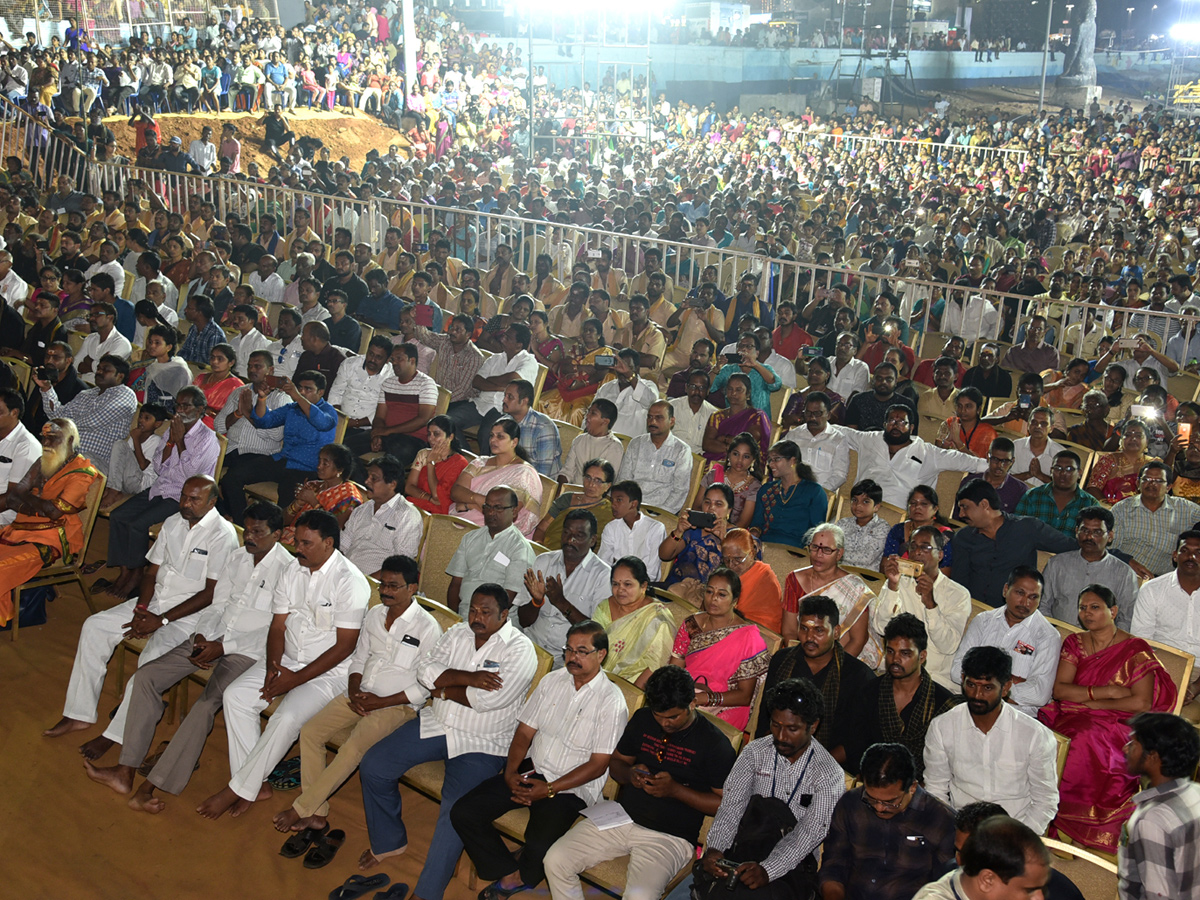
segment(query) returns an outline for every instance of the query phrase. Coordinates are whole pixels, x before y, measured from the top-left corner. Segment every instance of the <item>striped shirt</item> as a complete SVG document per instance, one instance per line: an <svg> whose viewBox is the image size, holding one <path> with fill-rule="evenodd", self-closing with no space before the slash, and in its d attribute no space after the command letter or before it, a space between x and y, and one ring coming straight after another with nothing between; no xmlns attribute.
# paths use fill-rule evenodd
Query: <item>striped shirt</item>
<svg viewBox="0 0 1200 900"><path fill-rule="evenodd" d="M437 371L437 383L451 392L450 402L455 402L473 399L478 395L478 391L472 387L472 382L484 361L484 356L473 342L468 341L461 350L455 351L449 335L435 333L424 327L417 327L414 333L418 341L436 351Z"/></svg>
<svg viewBox="0 0 1200 900"><path fill-rule="evenodd" d="M1196 505L1189 500L1181 497L1166 496L1157 511L1148 510L1138 495L1117 502L1112 509L1115 522L1111 549L1124 552L1159 577L1173 569L1172 557L1178 535L1189 529L1198 518Z"/></svg>
<svg viewBox="0 0 1200 900"><path fill-rule="evenodd" d="M123 384L106 389L92 388L81 392L65 404L60 402L53 387L41 393L43 409L48 417L67 417L75 423L79 432L80 451L92 461L101 472L108 473L113 445L127 437L138 406L137 398L133 390Z"/></svg>
<svg viewBox="0 0 1200 900"><path fill-rule="evenodd" d="M253 392L253 385L248 384L233 390L215 419L216 433L225 434L228 440L227 453L235 451L242 455L273 455L281 450L283 439L283 425L272 428L255 428L248 417L239 418L226 428L227 417L238 409L239 399L244 392ZM290 397L278 390L273 390L267 395L266 402L268 410L277 409L291 403Z"/></svg>
<svg viewBox="0 0 1200 900"><path fill-rule="evenodd" d="M561 439L557 427L549 416L530 408L520 422L520 446L530 454L532 464L540 475L550 476L559 470L561 457Z"/></svg>
<svg viewBox="0 0 1200 900"><path fill-rule="evenodd" d="M593 754L611 755L628 722L628 708L621 690L601 671L577 690L572 674L565 668L546 674L521 710L520 721L536 731L528 752L536 771L552 782L587 762ZM606 771L593 780L562 792L578 795L588 806L599 800L608 773Z"/></svg>
<svg viewBox="0 0 1200 900"><path fill-rule="evenodd" d="M480 648L475 647L475 634L466 622L451 627L437 642L429 655L423 658L418 668L419 681L431 691L438 677L448 670L493 672L503 680L502 686L494 692L468 686L466 693L470 707L447 699L436 699L420 712L420 738L425 739L445 735L449 759L470 753L481 753L499 757L506 756L525 697L536 669L537 659L533 643L507 621Z"/></svg>
<svg viewBox="0 0 1200 900"><path fill-rule="evenodd" d="M182 453L177 445L169 444L165 461L161 452L149 461L158 474L149 492L150 499L163 498L176 500L180 497L186 480L197 475L214 476L220 450L219 444L214 431L198 419L185 433Z"/></svg>
<svg viewBox="0 0 1200 900"><path fill-rule="evenodd" d="M816 740L812 740L808 749L793 763L777 754L771 736L755 740L747 745L737 759L725 782L723 796L707 838L707 847L723 852L731 847L749 801L753 796L774 797L786 802L797 820L797 825L778 842L761 864L772 882L789 873L820 846L828 832L834 808L845 791L845 775L836 761Z"/></svg>
<svg viewBox="0 0 1200 900"><path fill-rule="evenodd" d="M365 574L372 575L380 570L385 559L395 553L416 559L423 529L421 513L400 494L396 494L376 512L376 501L370 498L351 512L342 533L341 551Z"/></svg>
<svg viewBox="0 0 1200 900"><path fill-rule="evenodd" d="M438 398L437 383L429 376L419 371L407 382L403 382L394 374L381 383L377 400L377 404L386 404L385 425L392 426L403 424L417 418L420 405L436 406ZM407 433L411 437L425 441L428 435L427 426Z"/></svg>

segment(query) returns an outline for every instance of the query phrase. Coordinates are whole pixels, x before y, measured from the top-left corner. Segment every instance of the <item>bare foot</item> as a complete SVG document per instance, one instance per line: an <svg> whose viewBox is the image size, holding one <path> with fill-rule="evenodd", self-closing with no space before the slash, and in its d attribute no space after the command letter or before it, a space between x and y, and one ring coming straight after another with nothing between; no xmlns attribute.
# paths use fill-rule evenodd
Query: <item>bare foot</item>
<svg viewBox="0 0 1200 900"><path fill-rule="evenodd" d="M236 804L245 803L230 787L227 786L207 799L196 808L196 812L205 817L214 820L218 818Z"/></svg>
<svg viewBox="0 0 1200 900"><path fill-rule="evenodd" d="M71 733L86 730L91 727L92 723L88 723L66 717L62 717L56 725L43 731L42 736L47 737L59 737Z"/></svg>
<svg viewBox="0 0 1200 900"><path fill-rule="evenodd" d="M363 851L359 859L359 869L365 871L369 870L379 865L385 860L391 857L400 855L406 852L408 846L407 845L390 852L378 854L373 853L369 848Z"/></svg>
<svg viewBox="0 0 1200 900"><path fill-rule="evenodd" d="M303 817L293 808L289 807L276 815L273 820L274 827L280 832L298 832L310 827L322 828L321 825L311 825L312 821L319 817Z"/></svg>
<svg viewBox="0 0 1200 900"><path fill-rule="evenodd" d="M109 767L96 767L90 759L84 759L84 765L85 771L91 780L109 787L116 792L123 795L131 793L133 784L134 770L131 766L120 765Z"/></svg>
<svg viewBox="0 0 1200 900"><path fill-rule="evenodd" d="M145 780L138 789L128 801L128 805L131 809L156 815L165 809L165 802L152 795L156 787L150 782Z"/></svg>
<svg viewBox="0 0 1200 900"><path fill-rule="evenodd" d="M114 746L115 742L101 735L87 742L80 747L80 753L88 760L98 760L110 749Z"/></svg>

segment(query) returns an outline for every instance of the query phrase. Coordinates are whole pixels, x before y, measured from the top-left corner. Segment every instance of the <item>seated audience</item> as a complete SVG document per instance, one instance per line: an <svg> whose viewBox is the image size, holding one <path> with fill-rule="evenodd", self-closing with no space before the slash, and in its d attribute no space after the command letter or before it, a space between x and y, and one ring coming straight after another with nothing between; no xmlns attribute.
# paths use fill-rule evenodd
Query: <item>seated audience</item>
<svg viewBox="0 0 1200 900"><path fill-rule="evenodd" d="M704 492L702 511L684 511L680 516L675 527L664 539L658 549L659 560L673 563L664 581L666 588L698 606L705 595L705 587L709 574L720 565L722 542L729 528L733 498L732 489L726 484L714 484ZM694 516L700 525L691 524Z"/></svg>
<svg viewBox="0 0 1200 900"><path fill-rule="evenodd" d="M835 522L843 531L845 538L845 555L842 560L845 564L879 571L884 548L891 527L875 512L883 501L882 489L873 481L866 479L852 486L850 494L849 514Z"/></svg>
<svg viewBox="0 0 1200 900"><path fill-rule="evenodd" d="M446 595L446 605L461 615L465 610L461 601L471 598L477 586L484 583L500 584L512 600L523 587L528 569L532 567L535 554L528 540L514 523L519 504L517 491L507 485L501 484L487 491L483 505L483 527L466 531L445 570L451 579Z"/></svg>
<svg viewBox="0 0 1200 900"><path fill-rule="evenodd" d="M504 416L491 423L489 443L492 456L480 456L471 461L460 474L451 491L451 499L456 505L453 513L475 524L483 524L483 505L491 488L502 485L516 491L521 498L520 510L516 513L516 524L525 537L532 537L538 521L536 511L540 509L542 494L542 484L525 451L519 444L520 427L512 417Z"/></svg>
<svg viewBox="0 0 1200 900"><path fill-rule="evenodd" d="M556 497L534 531L533 540L553 550L560 549L564 521L567 514L574 509L588 509L597 521L597 529L602 531L613 518L612 506L608 494L614 475L613 467L605 460L598 458L587 461L585 466L582 492L565 492Z"/></svg>
<svg viewBox="0 0 1200 900"><path fill-rule="evenodd" d="M800 446L785 440L773 445L767 453L767 467L772 477L759 488L754 503L754 509L749 530L762 541L802 548L807 545L810 531L814 525L825 521L828 511L829 501L824 489L815 481L812 470L800 460Z"/></svg>
<svg viewBox="0 0 1200 900"><path fill-rule="evenodd" d="M659 520L641 512L642 493L637 481L620 481L608 490L613 519L602 529L600 548L597 553L604 562L613 565L621 558L632 555L644 560L651 581L660 581L661 565L658 549L666 537L666 526Z"/></svg>

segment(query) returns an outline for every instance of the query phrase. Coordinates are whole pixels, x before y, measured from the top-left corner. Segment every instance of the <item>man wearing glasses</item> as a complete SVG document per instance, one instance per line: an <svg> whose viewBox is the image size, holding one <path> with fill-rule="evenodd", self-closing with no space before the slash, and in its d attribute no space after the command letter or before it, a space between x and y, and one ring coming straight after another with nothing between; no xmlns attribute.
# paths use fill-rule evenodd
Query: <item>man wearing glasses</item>
<svg viewBox="0 0 1200 900"><path fill-rule="evenodd" d="M544 858L549 847L570 829L580 811L600 800L612 753L628 721L628 709L621 690L601 670L608 651L608 637L601 624L588 620L571 625L559 654L566 666L544 677L522 709L503 772L481 783L455 803L449 816L481 878L496 882L480 892L483 900L502 900L514 892L535 888L545 876ZM523 849L518 855L509 850L493 822L506 813L524 807L530 811Z"/></svg>
<svg viewBox="0 0 1200 900"><path fill-rule="evenodd" d="M1003 511L1007 513L1014 513L1018 503L1028 489L1024 483L1010 475L1014 460L1015 448L1012 440L1004 437L997 437L991 442L986 459L989 467L982 473L974 473L964 478L964 483L981 479L996 488Z"/></svg>
<svg viewBox="0 0 1200 900"><path fill-rule="evenodd" d="M1155 460L1145 464L1138 475L1139 494L1122 500L1113 506L1114 528L1113 550L1131 557L1129 565L1140 578L1154 578L1170 572L1172 568L1172 557L1176 536L1189 529L1196 519L1195 506L1186 498L1167 495L1172 475L1164 462Z"/></svg>
<svg viewBox="0 0 1200 900"><path fill-rule="evenodd" d="M1032 516L1041 520L1069 537L1075 535L1078 515L1083 510L1094 505L1094 498L1080 487L1081 465L1080 457L1073 450L1061 450L1054 457L1050 470L1050 482L1025 492L1017 504L1015 511L1018 516Z"/></svg>
<svg viewBox="0 0 1200 900"><path fill-rule="evenodd" d="M1044 569L1045 586L1039 608L1043 615L1071 623L1077 620L1080 594L1087 585L1101 584L1111 589L1117 599L1117 627L1129 631L1135 602L1139 593L1138 581L1130 566L1106 550L1113 539L1114 518L1110 510L1094 505L1083 508L1077 516L1075 535L1080 548L1077 552L1059 553L1049 560Z"/></svg>
<svg viewBox="0 0 1200 900"><path fill-rule="evenodd" d="M944 802L932 796L917 783L916 761L908 748L898 743L875 743L866 750L861 759L861 785L844 794L835 807L823 851L819 882L823 897L870 897L874 900L909 900L918 889L939 877L954 858L954 813ZM895 848L895 852L880 853L884 847Z"/></svg>
<svg viewBox="0 0 1200 900"><path fill-rule="evenodd" d="M561 651L571 626L589 619L598 604L610 596L611 567L593 552L597 531L596 518L590 510L576 509L568 512L564 518L561 549L539 555L525 573L524 584L514 600L512 619L524 634L554 657L554 669L564 666Z"/></svg>

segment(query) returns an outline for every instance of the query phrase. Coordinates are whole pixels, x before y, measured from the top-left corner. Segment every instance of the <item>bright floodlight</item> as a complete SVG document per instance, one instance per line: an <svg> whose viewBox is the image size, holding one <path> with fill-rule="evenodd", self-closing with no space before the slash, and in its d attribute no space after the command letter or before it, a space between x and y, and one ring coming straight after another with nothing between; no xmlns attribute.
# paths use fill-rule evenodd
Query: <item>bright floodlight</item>
<svg viewBox="0 0 1200 900"><path fill-rule="evenodd" d="M1200 22L1188 22L1175 24L1170 28L1169 33L1172 40L1182 43L1193 43L1200 42Z"/></svg>

